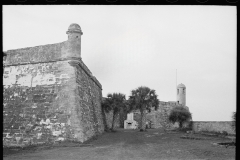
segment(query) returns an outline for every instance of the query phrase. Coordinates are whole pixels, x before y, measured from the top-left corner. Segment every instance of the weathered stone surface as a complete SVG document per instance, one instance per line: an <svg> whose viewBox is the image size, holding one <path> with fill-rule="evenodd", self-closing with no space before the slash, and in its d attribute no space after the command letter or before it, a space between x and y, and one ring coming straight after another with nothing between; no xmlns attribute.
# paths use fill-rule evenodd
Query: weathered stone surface
<svg viewBox="0 0 240 160"><path fill-rule="evenodd" d="M77 102L76 105L78 114L77 114L80 121L82 127L82 131L80 137L82 136L83 137L83 141L87 140L93 136L101 133L104 131L104 127L103 123L101 105L102 93L99 85L101 84L96 83L84 70L83 71L78 63L76 66L75 64L76 80L77 84L76 97ZM80 116L79 114L80 112L81 114Z"/></svg>
<svg viewBox="0 0 240 160"><path fill-rule="evenodd" d="M168 118L172 109L175 107L180 106L184 107L189 110L188 107L182 105L175 102L166 102L160 101L159 107L157 111L153 110L149 113L147 115L147 120L148 122L151 121L151 128L164 128L169 129L178 127L178 125L177 123L173 124L168 120Z"/></svg>
<svg viewBox="0 0 240 160"><path fill-rule="evenodd" d="M193 130L196 132L206 131L211 132L217 132L221 133L226 132L229 134L235 134L235 132L232 127L232 121L194 121L193 124Z"/></svg>
<svg viewBox="0 0 240 160"><path fill-rule="evenodd" d="M60 62L32 64L13 66L8 66L4 68L4 77L3 81L4 89L3 98L4 107L3 111L4 125L4 132L6 135L3 140L9 143L9 145L17 143L16 137L20 137L21 141L17 144L39 143L53 141L57 141L59 137L66 138L72 135L72 130L69 124L71 120L71 113L74 107L73 103L74 99L75 74L73 69L67 62L61 61Z"/></svg>
<svg viewBox="0 0 240 160"><path fill-rule="evenodd" d="M3 82L4 89L3 96L3 115L4 121L3 138L4 146L37 144L60 141L68 139L83 142L94 136L103 132L104 128L102 120L101 100L102 94L102 86L82 61L80 56L81 42L81 33L69 32L68 35L71 38L64 42L55 44L12 50L5 52Z"/></svg>
<svg viewBox="0 0 240 160"><path fill-rule="evenodd" d="M59 43L55 44L51 44L33 47L23 48L22 49L10 50L7 51L7 55L5 63L5 65L16 65L21 64L36 63L50 61L54 61L63 60L67 58L80 58L80 52L78 52L79 48L75 41L66 41Z"/></svg>

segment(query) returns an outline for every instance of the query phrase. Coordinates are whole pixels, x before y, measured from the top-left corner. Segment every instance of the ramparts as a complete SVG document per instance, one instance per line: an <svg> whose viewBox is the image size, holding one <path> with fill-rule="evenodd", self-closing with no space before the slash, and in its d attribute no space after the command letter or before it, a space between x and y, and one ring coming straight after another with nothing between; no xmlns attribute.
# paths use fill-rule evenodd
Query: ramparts
<svg viewBox="0 0 240 160"><path fill-rule="evenodd" d="M102 86L92 74L88 68L81 59L80 55L81 51L80 41L71 39L60 43L18 49L5 52L4 64L3 87L4 85L3 102L4 107L3 112L3 140L4 146L20 145L21 146L33 144L38 144L68 140L83 142L103 132L104 128L102 117L101 103L102 95Z"/></svg>

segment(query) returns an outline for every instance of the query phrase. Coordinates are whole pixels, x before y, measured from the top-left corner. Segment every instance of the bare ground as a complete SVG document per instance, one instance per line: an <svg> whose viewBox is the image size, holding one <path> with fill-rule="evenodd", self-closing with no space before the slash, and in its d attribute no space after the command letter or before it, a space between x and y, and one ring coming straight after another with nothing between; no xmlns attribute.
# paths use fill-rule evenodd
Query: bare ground
<svg viewBox="0 0 240 160"><path fill-rule="evenodd" d="M137 130L130 130L118 129L117 132L105 133L101 135L96 139L91 141L84 145L68 144L63 143L53 147L48 147L40 148L42 147L31 148L19 151L4 150L4 160L53 160L235 160L235 146L230 146L227 148L223 146L219 146L213 145L213 143L224 142L230 142L231 140L225 138L215 137L208 137L206 136L193 134L192 137L198 137L195 139L187 139L179 138L187 134L180 132L176 132L172 131L166 132L160 129L150 129L146 132L140 132Z"/></svg>

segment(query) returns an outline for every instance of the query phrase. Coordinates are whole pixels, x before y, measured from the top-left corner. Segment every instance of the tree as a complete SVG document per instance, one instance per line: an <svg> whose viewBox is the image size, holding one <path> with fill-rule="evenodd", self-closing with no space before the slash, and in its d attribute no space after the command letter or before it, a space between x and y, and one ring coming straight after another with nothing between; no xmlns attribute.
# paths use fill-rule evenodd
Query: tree
<svg viewBox="0 0 240 160"><path fill-rule="evenodd" d="M188 121L192 119L192 115L191 114L186 108L182 107L176 107L172 109L169 116L169 121L173 123L178 122L179 124L180 130L183 126L183 123Z"/></svg>
<svg viewBox="0 0 240 160"><path fill-rule="evenodd" d="M103 119L104 129L105 131L109 131L109 129L107 123L105 112L106 112L105 109L104 105L105 101L105 99L103 96L101 104L102 109L102 113Z"/></svg>
<svg viewBox="0 0 240 160"><path fill-rule="evenodd" d="M125 95L121 93L116 93L110 94L110 92L107 96L107 97L102 103L102 107L105 112L109 113L111 111L113 112L113 116L111 130L115 129L114 128L115 119L117 114L126 107L125 101L126 101Z"/></svg>
<svg viewBox="0 0 240 160"><path fill-rule="evenodd" d="M124 122L127 118L127 113L130 113L128 111L129 107L127 99L124 103L125 103L125 106L121 108L119 114L119 118L120 128L124 128Z"/></svg>
<svg viewBox="0 0 240 160"><path fill-rule="evenodd" d="M139 110L141 114L140 123L140 131L142 131L146 129L146 111L151 112L151 108L152 110L153 106L156 111L158 109L159 101L156 94L155 90L153 90L149 88L144 86L141 86L136 89L131 91L131 95L129 97L129 110Z"/></svg>

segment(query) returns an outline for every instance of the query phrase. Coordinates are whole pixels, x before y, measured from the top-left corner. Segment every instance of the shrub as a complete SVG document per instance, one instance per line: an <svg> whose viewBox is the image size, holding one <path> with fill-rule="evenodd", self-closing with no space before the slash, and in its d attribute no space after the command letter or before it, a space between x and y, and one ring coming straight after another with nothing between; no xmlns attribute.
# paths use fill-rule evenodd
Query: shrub
<svg viewBox="0 0 240 160"><path fill-rule="evenodd" d="M179 123L179 127L181 128L183 127L183 123L188 121L192 119L191 113L185 108L183 107L175 107L170 113L169 117L168 117L170 122L174 123L177 122Z"/></svg>

